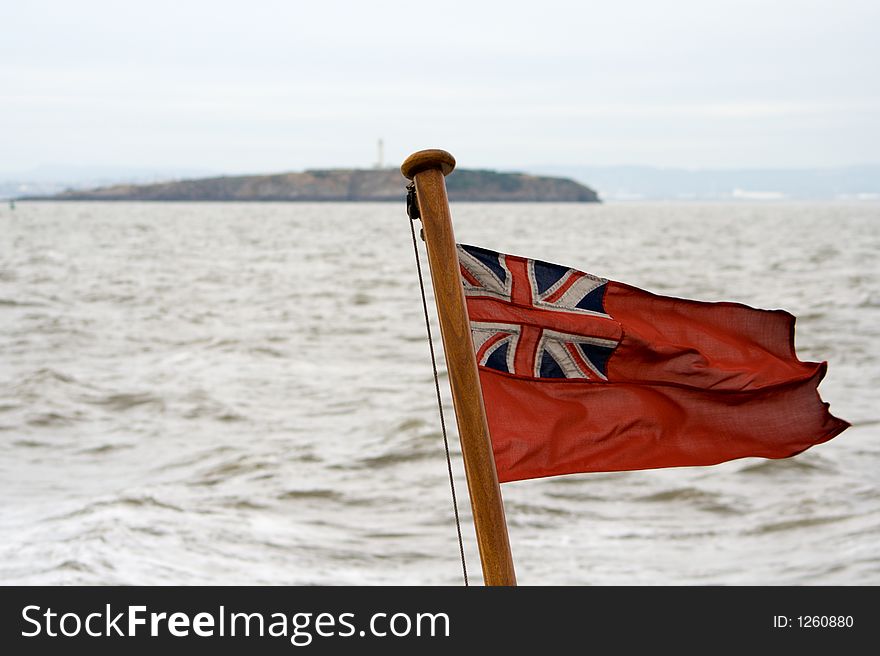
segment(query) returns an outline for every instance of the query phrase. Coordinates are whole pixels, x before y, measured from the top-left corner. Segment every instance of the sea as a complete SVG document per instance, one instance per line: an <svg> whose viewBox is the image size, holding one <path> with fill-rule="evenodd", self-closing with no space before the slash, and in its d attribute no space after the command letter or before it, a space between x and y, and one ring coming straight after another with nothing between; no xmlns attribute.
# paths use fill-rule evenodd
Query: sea
<svg viewBox="0 0 880 656"><path fill-rule="evenodd" d="M462 585L461 563L408 217L402 203L22 203L0 206L0 584ZM744 459L710 467L573 475L502 485L518 581L525 585L880 585L880 202L646 203L596 204L452 204L458 241L563 264L663 294L786 309L797 316L796 345L800 359L830 362L820 394L852 427L829 442L786 460ZM441 380L470 581L479 584L481 575L457 436L441 357Z"/></svg>

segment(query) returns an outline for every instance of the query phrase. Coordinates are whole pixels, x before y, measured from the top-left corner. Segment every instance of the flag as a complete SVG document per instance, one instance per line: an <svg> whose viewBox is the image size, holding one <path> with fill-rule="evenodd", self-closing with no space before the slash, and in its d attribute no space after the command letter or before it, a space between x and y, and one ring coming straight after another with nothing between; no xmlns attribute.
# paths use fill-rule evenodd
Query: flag
<svg viewBox="0 0 880 656"><path fill-rule="evenodd" d="M834 437L850 424L831 415L816 389L826 372L826 363L800 362L794 351L794 316L782 310L761 310L731 302L702 302L662 296L566 267L459 244L459 262L498 477L501 482L581 472L617 471L680 466L710 465L742 457L785 458Z"/></svg>

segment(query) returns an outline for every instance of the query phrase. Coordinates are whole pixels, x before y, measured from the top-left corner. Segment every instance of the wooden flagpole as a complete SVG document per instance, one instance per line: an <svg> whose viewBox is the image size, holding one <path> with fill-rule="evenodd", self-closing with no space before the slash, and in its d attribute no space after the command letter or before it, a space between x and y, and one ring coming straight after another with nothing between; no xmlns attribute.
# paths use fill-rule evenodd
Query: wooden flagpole
<svg viewBox="0 0 880 656"><path fill-rule="evenodd" d="M444 178L455 168L455 158L444 150L423 150L410 155L400 167L405 177L414 181L427 251L462 450L485 585L514 586L516 582L503 504L483 402L471 332L460 274L459 263Z"/></svg>

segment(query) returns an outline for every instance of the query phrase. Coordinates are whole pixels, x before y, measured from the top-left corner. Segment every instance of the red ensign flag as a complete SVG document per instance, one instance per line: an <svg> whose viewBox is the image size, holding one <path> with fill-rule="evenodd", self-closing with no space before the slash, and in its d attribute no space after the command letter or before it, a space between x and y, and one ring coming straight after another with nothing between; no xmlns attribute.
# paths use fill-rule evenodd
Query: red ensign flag
<svg viewBox="0 0 880 656"><path fill-rule="evenodd" d="M733 303L708 303L661 296L561 266L460 244L459 259L498 474L500 482L580 472L617 471L678 466L709 465L741 457L784 458L836 436L850 424L832 416L816 391L827 365L798 361L793 344L794 317L786 312L760 310Z"/></svg>

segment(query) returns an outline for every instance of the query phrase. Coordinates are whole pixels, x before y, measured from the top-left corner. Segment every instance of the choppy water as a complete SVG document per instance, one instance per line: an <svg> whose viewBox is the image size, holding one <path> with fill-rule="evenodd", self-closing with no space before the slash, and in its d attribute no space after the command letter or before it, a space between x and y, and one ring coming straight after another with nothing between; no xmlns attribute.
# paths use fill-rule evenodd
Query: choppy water
<svg viewBox="0 0 880 656"><path fill-rule="evenodd" d="M457 584L461 576L410 238L402 204L20 204L15 211L0 209L0 581L5 583L246 584ZM821 394L855 426L833 441L786 461L743 460L714 467L561 477L503 486L519 580L526 584L880 583L880 264L880 204L461 205L453 207L459 240L566 264L663 293L787 309L799 316L797 343L801 358L831 361ZM471 527L464 525L472 576L480 570ZM459 496L467 499L457 440L453 439Z"/></svg>

